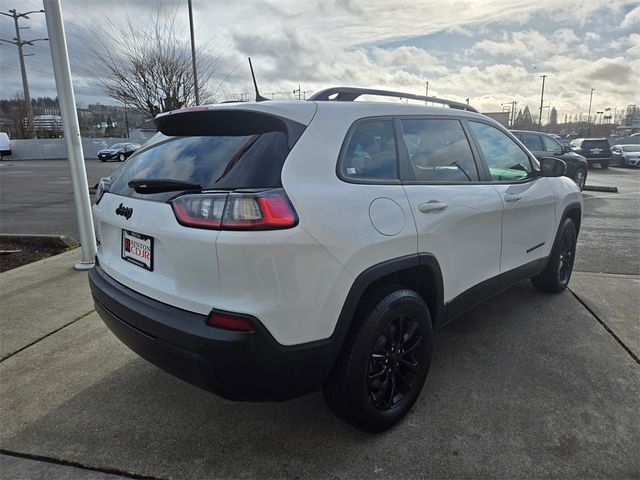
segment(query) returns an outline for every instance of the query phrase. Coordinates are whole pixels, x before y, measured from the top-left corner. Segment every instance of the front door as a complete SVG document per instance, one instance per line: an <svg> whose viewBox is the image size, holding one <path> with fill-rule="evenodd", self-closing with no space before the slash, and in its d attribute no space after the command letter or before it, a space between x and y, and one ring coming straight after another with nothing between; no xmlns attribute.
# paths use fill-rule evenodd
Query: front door
<svg viewBox="0 0 640 480"><path fill-rule="evenodd" d="M506 274L549 255L555 235L555 197L547 179L535 175L530 157L520 146L505 133L494 126L479 121L470 121L469 125L481 151L493 183L493 187L502 200L504 208L502 224L502 250L500 262L501 273Z"/></svg>

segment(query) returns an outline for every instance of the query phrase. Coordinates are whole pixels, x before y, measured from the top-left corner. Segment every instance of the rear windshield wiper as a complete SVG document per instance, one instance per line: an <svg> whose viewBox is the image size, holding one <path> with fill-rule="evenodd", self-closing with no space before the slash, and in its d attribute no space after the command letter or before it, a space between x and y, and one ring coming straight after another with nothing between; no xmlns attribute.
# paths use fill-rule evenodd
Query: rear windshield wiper
<svg viewBox="0 0 640 480"><path fill-rule="evenodd" d="M198 184L194 183L177 180L167 179L135 179L128 182L128 186L134 189L137 193L144 194L149 194L173 191L194 190L202 190L202 186Z"/></svg>

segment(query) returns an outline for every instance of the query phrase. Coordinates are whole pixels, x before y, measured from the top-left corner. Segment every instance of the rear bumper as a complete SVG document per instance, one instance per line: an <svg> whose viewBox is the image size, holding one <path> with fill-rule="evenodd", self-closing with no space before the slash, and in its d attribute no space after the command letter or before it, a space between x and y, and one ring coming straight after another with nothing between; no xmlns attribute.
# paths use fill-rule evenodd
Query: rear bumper
<svg viewBox="0 0 640 480"><path fill-rule="evenodd" d="M252 319L256 329L251 332L238 332L211 327L206 324L207 316L186 311L143 296L112 279L97 265L89 274L89 281L96 309L103 321L122 342L139 355L162 369L183 380L232 400L281 401L310 393L319 389L328 375L333 361L331 339L293 346L281 346L256 319Z"/></svg>

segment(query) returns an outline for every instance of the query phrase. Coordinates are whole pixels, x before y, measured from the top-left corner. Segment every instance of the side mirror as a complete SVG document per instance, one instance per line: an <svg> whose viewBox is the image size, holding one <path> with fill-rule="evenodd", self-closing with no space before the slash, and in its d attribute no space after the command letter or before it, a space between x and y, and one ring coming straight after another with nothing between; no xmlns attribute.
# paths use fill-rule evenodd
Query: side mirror
<svg viewBox="0 0 640 480"><path fill-rule="evenodd" d="M540 161L541 168L542 172L542 176L547 177L559 177L565 175L567 167L565 161L552 157L543 157Z"/></svg>
<svg viewBox="0 0 640 480"><path fill-rule="evenodd" d="M562 149L562 153L568 153L572 151L572 149L570 145L563 145Z"/></svg>

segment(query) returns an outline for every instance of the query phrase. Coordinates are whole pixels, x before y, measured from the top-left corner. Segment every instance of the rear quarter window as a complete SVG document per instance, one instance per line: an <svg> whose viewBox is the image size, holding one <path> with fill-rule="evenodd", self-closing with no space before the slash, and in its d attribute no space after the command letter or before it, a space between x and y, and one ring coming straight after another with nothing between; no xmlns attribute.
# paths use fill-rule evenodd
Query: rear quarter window
<svg viewBox="0 0 640 480"><path fill-rule="evenodd" d="M348 133L345 145L343 148L338 167L340 177L348 181L353 180L359 183L371 181L376 182L397 180L397 153L393 123L391 119L381 119L379 120L367 120L357 123Z"/></svg>

